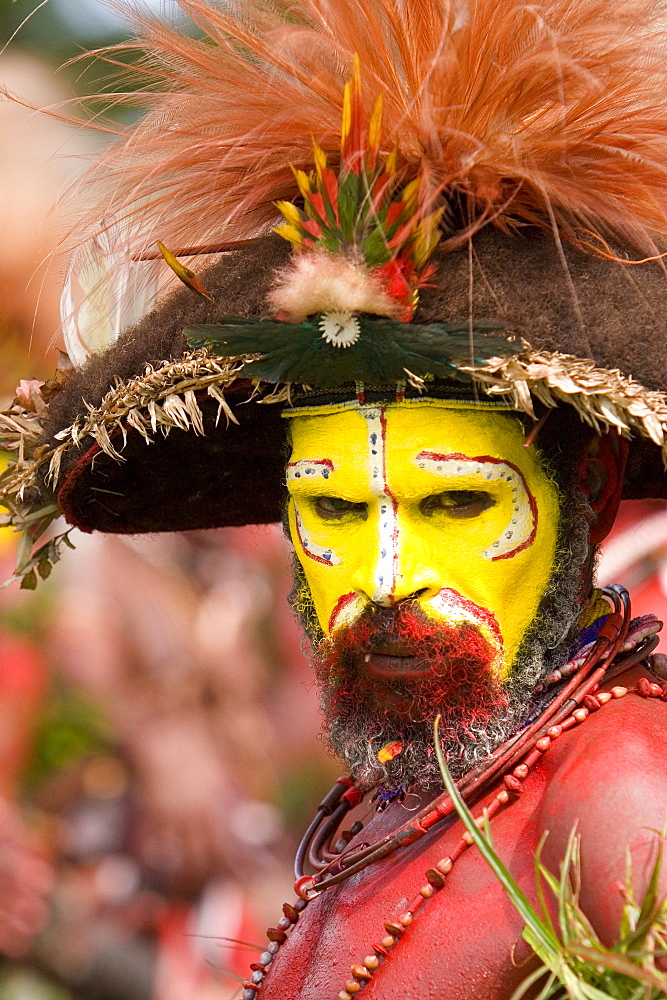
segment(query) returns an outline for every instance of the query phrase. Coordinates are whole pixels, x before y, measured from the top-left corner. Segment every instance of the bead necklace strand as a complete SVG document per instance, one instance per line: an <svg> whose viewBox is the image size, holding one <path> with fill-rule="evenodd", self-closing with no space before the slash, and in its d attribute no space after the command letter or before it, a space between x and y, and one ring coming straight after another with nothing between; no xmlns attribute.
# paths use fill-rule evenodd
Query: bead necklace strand
<svg viewBox="0 0 667 1000"><path fill-rule="evenodd" d="M576 709L561 722L549 728L545 736L540 738L524 760L502 778L502 785L490 803L474 820L480 830L502 809L517 799L522 785L536 764L563 733L584 722L591 714L613 700L619 700L631 692L645 698L658 698L667 702L667 685L650 682L647 678L640 678L636 687L631 689L618 685L607 692L599 692L599 684L585 697L585 704ZM384 922L385 935L371 947L369 954L359 963L351 966L350 978L336 996L336 1000L352 1000L370 981L408 930L420 908L430 899L444 888L447 878L455 863L473 842L470 832L465 831L450 853L425 872L425 882L397 920ZM243 1000L255 1000L268 969L308 904L308 900L298 897L294 904L283 904L283 915L276 927L268 929L269 946L251 966L252 978L243 983Z"/></svg>

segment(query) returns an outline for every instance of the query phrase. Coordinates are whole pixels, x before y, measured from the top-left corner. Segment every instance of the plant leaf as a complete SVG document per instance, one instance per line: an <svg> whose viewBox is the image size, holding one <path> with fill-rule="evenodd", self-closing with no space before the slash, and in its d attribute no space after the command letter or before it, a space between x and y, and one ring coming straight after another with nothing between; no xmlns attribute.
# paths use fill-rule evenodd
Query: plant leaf
<svg viewBox="0 0 667 1000"><path fill-rule="evenodd" d="M31 590L35 590L37 586L37 577L34 570L31 570L21 578L20 589Z"/></svg>
<svg viewBox="0 0 667 1000"><path fill-rule="evenodd" d="M542 978L548 976L547 982L540 993L535 998L535 1000L545 1000L552 995L552 988L556 981L555 974L551 972L546 966L541 966L528 976L513 993L509 1000L521 1000L530 989Z"/></svg>
<svg viewBox="0 0 667 1000"><path fill-rule="evenodd" d="M662 975L641 967L629 961L625 957L610 951L602 951L581 945L571 945L566 949L569 953L585 960L591 962L618 973L631 979L638 980L653 988L660 990L667 995L667 975Z"/></svg>

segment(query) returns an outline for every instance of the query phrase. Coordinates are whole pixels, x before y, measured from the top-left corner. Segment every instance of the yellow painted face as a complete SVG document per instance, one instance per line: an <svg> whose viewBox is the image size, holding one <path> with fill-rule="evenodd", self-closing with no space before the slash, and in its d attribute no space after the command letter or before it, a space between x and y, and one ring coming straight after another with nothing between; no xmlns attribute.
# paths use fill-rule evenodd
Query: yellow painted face
<svg viewBox="0 0 667 1000"><path fill-rule="evenodd" d="M549 581L555 556L558 521L557 492L542 468L534 448L525 449L522 423L507 413L434 401L406 404L354 408L291 417L292 454L287 469L290 533L312 594L319 622L326 635L357 618L370 601L386 607L414 597L428 616L450 624L474 622L496 651L493 668L499 680L507 676Z"/></svg>

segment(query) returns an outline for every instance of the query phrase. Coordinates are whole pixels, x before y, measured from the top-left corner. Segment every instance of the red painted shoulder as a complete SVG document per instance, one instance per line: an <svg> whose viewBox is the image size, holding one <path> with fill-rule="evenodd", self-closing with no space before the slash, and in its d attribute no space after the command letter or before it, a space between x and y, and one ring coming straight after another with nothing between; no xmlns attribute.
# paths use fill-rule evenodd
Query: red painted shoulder
<svg viewBox="0 0 667 1000"><path fill-rule="evenodd" d="M625 876L627 852L632 856L634 889L640 895L645 891L657 844L656 832L663 829L667 820L667 702L630 693L609 703L556 745L544 761L545 790L538 818L539 828L548 834L543 856L546 864L553 872L558 872L570 833L575 827L581 838L582 864L582 906L603 938L611 942L617 936L623 900L620 888ZM637 677L623 679L629 686L634 686ZM663 891L667 895L667 876Z"/></svg>

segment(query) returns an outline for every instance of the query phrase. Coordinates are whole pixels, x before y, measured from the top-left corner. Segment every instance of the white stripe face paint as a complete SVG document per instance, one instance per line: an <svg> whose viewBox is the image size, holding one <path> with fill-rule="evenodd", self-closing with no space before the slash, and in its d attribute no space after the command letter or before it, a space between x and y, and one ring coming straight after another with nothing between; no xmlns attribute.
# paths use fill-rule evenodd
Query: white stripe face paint
<svg viewBox="0 0 667 1000"><path fill-rule="evenodd" d="M386 416L384 408L366 408L361 411L366 420L368 440L370 487L372 495L378 498L379 523L378 553L374 577L374 591L370 598L376 603L382 605L390 605L393 600L398 570L399 540L397 504L388 487L386 473Z"/></svg>
<svg viewBox="0 0 667 1000"><path fill-rule="evenodd" d="M340 564L341 560L335 553L331 547L324 547L317 544L309 535L305 529L298 504L295 500L295 520L298 538L302 548L305 554L315 561L328 566L334 566Z"/></svg>
<svg viewBox="0 0 667 1000"><path fill-rule="evenodd" d="M331 566L340 564L340 559L331 548L318 545L309 535L304 526L298 502L294 500L296 530L302 550L308 557L321 564ZM289 463L286 472L287 482L302 479L318 479L327 480L334 469L333 463L327 459L318 460L302 460Z"/></svg>
<svg viewBox="0 0 667 1000"><path fill-rule="evenodd" d="M294 480L311 478L315 479L319 477L327 480L334 469L334 465L332 461L328 459L309 460L305 459L289 463L287 467L286 476L288 483Z"/></svg>
<svg viewBox="0 0 667 1000"><path fill-rule="evenodd" d="M418 468L431 472L435 476L445 477L449 480L458 477L464 477L469 481L471 476L488 482L504 480L510 486L512 498L512 512L510 521L503 530L499 538L483 551L483 557L492 561L510 558L533 544L537 528L537 505L520 470L512 463L487 456L471 457L460 453L440 454L429 451L422 451L415 458Z"/></svg>

